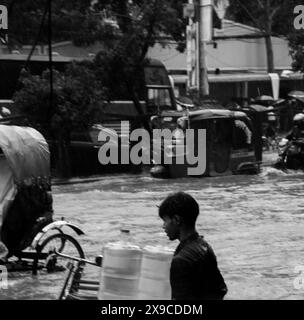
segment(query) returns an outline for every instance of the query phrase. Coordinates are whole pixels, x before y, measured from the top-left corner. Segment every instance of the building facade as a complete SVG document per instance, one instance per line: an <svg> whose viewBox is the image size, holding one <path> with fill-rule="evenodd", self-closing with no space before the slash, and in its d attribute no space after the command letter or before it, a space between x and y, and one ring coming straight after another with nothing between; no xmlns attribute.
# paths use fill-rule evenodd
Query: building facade
<svg viewBox="0 0 304 320"><path fill-rule="evenodd" d="M267 61L265 41L263 38L255 36L260 33L258 29L249 26L224 19L222 22L222 29L214 29L214 41L207 43L206 54L206 62L208 70L208 78L210 89L210 97L219 99L224 102L228 101L233 98L246 98L255 97L261 95L269 95L273 96L273 92L271 78L267 72ZM176 43L166 40L157 44L149 50L149 56L163 62L171 74L175 84L177 96L186 94L189 87L189 67L187 63L187 52L181 53L175 49ZM274 63L276 72L279 76L280 82L279 95L284 97L289 91L299 89L304 90L303 81L303 75L290 72L292 60L289 51L288 42L285 38L272 37L272 41L274 56Z"/></svg>

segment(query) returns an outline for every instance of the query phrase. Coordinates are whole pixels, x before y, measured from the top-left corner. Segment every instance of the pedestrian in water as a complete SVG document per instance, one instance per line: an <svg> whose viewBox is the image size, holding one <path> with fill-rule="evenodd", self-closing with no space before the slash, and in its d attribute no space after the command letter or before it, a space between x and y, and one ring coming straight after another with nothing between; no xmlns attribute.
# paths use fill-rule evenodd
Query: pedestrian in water
<svg viewBox="0 0 304 320"><path fill-rule="evenodd" d="M227 287L217 265L216 257L211 247L197 231L195 226L197 218L199 214L199 206L196 200L189 194L182 192L178 192L168 196L161 204L159 208L159 216L164 222L163 227L167 235L171 241L178 239L180 242L176 249L171 263L170 274L170 280L172 292L172 299L177 300L221 300L227 292Z"/></svg>

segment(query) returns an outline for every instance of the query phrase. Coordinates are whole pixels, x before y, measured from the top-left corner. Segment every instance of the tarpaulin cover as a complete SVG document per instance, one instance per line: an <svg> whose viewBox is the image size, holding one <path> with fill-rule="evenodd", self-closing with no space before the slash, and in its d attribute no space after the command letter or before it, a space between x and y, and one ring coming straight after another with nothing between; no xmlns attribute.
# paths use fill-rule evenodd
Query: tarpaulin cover
<svg viewBox="0 0 304 320"><path fill-rule="evenodd" d="M26 237L33 228L36 222L37 218L52 215L51 194L41 185L50 179L50 154L48 144L42 135L33 128L7 125L0 125L0 240L0 256L5 255L3 243L7 248L10 255L21 250L29 244L25 242Z"/></svg>
<svg viewBox="0 0 304 320"><path fill-rule="evenodd" d="M0 125L0 146L13 173L14 179L16 183L23 182L25 179L41 177L50 177L50 154L48 145L45 139L39 132L32 128L6 125Z"/></svg>
<svg viewBox="0 0 304 320"><path fill-rule="evenodd" d="M16 189L13 177L13 173L9 167L6 159L5 156L0 154L0 230L1 228L2 215L6 206L7 201L12 200L13 200L15 192L15 188Z"/></svg>
<svg viewBox="0 0 304 320"><path fill-rule="evenodd" d="M7 210L14 199L16 192L16 187L14 183L13 174L11 170L8 165L7 161L4 155L0 153L0 240L1 238L1 227L4 219L7 213ZM7 254L7 250L4 244L0 241L0 260L4 258Z"/></svg>

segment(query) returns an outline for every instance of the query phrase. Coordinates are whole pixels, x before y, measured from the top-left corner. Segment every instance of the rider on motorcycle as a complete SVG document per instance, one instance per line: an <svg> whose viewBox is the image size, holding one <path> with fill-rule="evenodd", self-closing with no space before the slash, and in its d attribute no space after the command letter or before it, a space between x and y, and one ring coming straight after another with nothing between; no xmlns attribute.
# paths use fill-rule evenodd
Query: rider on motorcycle
<svg viewBox="0 0 304 320"><path fill-rule="evenodd" d="M293 127L292 129L285 138L283 138L279 144L279 158L276 164L277 168L281 168L281 166L286 167L290 169L298 169L303 167L304 163L303 159L304 153L303 154L304 148L303 140L304 138L304 113L299 113L294 116L293 121Z"/></svg>
<svg viewBox="0 0 304 320"><path fill-rule="evenodd" d="M299 113L295 115L293 119L293 127L286 137L289 141L297 139L303 137L304 139L304 113Z"/></svg>

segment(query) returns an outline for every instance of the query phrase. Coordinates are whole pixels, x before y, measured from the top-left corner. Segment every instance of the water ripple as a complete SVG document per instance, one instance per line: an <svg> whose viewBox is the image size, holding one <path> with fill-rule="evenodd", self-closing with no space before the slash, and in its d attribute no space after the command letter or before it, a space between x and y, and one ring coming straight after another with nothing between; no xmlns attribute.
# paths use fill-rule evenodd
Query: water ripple
<svg viewBox="0 0 304 320"><path fill-rule="evenodd" d="M303 296L293 286L293 281L296 276L293 269L298 265L304 265L303 251L304 247L304 174L300 172L284 172L265 167L260 175L252 176L240 176L209 178L189 178L173 180L160 180L152 178L146 174L138 175L121 175L109 176L93 182L53 187L54 207L57 218L62 216L82 227L87 234L80 240L88 257L93 257L101 253L103 245L118 238L120 227L127 227L131 229L134 241L141 246L149 244L162 244L174 248L178 242L170 243L162 231L162 224L158 216L157 206L168 193L178 190L190 192L199 202L201 213L198 219L198 230L205 235L217 254L218 262L229 287L228 299L296 299ZM61 286L60 275L50 275L42 273L36 279L27 274L10 276L9 291L1 298L22 299L56 299Z"/></svg>

